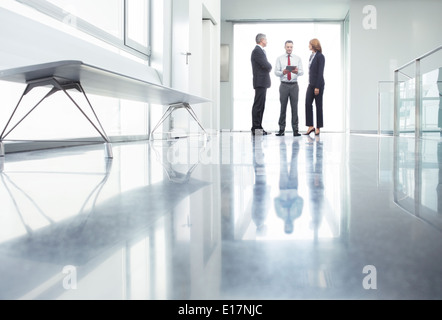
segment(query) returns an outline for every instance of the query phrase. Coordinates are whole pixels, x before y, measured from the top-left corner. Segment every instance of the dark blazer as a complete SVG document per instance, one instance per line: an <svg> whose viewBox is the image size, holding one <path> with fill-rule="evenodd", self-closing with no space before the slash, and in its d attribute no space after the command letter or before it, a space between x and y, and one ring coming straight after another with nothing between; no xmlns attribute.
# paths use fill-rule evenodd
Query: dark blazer
<svg viewBox="0 0 442 320"><path fill-rule="evenodd" d="M323 73L324 73L325 62L325 58L323 54L321 52L317 51L310 65L309 72L309 84L315 87L316 88L323 89L325 84Z"/></svg>
<svg viewBox="0 0 442 320"><path fill-rule="evenodd" d="M271 85L270 72L272 69L272 65L269 63L265 54L260 46L256 45L255 49L253 50L251 55L251 59L253 74L253 86L256 90L256 88L270 88Z"/></svg>

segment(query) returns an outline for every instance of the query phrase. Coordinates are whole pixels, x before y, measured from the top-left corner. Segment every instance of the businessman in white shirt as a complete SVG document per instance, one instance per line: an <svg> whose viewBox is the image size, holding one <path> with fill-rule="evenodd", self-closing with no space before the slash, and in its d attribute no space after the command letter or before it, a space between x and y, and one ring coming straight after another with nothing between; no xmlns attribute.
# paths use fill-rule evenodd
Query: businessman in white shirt
<svg viewBox="0 0 442 320"><path fill-rule="evenodd" d="M275 75L280 78L280 86L279 90L280 94L280 106L281 104L279 123L279 132L275 135L280 136L285 136L287 104L290 98L291 114L291 125L293 132L293 136L300 136L298 129L299 120L298 115L298 98L299 94L298 77L304 75L301 59L292 53L293 49L293 41L287 40L285 43L285 47L286 53L278 58L275 65Z"/></svg>

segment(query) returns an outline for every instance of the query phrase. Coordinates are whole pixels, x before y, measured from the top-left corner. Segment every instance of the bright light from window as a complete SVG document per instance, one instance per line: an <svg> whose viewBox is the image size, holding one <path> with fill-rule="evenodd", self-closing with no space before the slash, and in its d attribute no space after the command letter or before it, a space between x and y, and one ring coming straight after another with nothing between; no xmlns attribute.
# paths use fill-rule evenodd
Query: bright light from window
<svg viewBox="0 0 442 320"><path fill-rule="evenodd" d="M268 42L266 52L269 61L274 68L277 57L285 53L284 45L286 40L293 40L293 53L301 58L305 74L299 78L299 100L298 104L299 130L303 131L305 127L305 93L308 83L308 63L311 52L308 46L309 41L313 38L319 38L326 60L325 70L324 113L324 131L340 132L344 131L344 113L343 90L344 92L341 41L342 28L341 23L279 23L245 24L234 24L234 104L233 108L234 116L233 129L239 131L248 131L251 127L251 111L254 95L254 91L252 83L252 71L250 59L251 53L255 46L255 38L258 33L266 34ZM279 131L278 122L280 110L279 93L279 79L272 70L270 74L272 83L271 87L267 92L266 108L264 113L263 126L267 131ZM287 118L291 119L290 108L288 108Z"/></svg>

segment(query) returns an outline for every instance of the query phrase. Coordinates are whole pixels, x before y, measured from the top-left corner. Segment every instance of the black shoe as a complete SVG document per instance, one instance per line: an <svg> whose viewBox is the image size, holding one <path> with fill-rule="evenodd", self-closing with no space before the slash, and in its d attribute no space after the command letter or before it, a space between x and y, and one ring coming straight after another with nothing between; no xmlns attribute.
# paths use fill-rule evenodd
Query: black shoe
<svg viewBox="0 0 442 320"><path fill-rule="evenodd" d="M266 130L260 129L256 129L251 131L252 133L252 135L267 135L271 134L271 133L264 131Z"/></svg>
<svg viewBox="0 0 442 320"><path fill-rule="evenodd" d="M301 136L301 135L298 131L294 131L293 134L293 136Z"/></svg>
<svg viewBox="0 0 442 320"><path fill-rule="evenodd" d="M305 133L305 135L310 135L310 133L311 133L316 129L314 127L312 128Z"/></svg>
<svg viewBox="0 0 442 320"><path fill-rule="evenodd" d="M280 132L276 133L276 136L284 136L285 135L284 131L278 131Z"/></svg>

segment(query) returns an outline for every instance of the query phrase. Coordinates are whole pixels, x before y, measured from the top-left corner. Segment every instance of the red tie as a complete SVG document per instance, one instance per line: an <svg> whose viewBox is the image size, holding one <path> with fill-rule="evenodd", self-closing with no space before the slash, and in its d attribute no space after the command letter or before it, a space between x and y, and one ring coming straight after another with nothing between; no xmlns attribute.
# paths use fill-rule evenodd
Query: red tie
<svg viewBox="0 0 442 320"><path fill-rule="evenodd" d="M287 78L290 82L291 78L291 71L289 71L289 73L287 74ZM290 67L290 55L288 55L288 64Z"/></svg>

